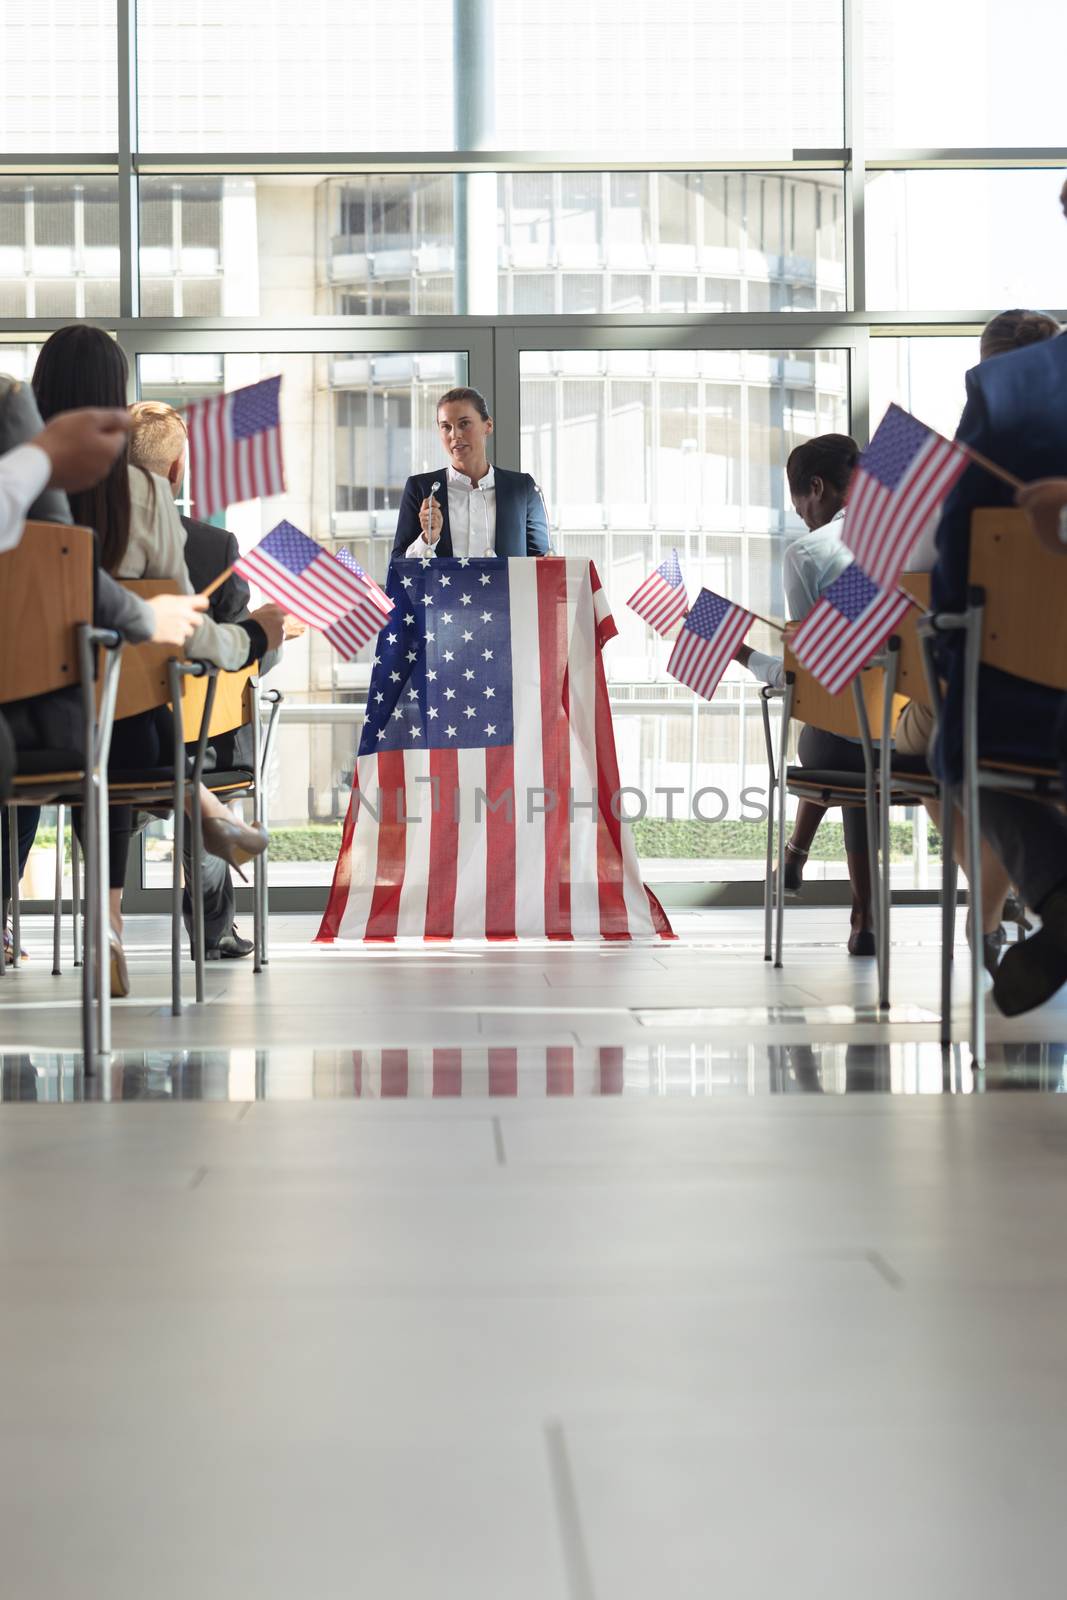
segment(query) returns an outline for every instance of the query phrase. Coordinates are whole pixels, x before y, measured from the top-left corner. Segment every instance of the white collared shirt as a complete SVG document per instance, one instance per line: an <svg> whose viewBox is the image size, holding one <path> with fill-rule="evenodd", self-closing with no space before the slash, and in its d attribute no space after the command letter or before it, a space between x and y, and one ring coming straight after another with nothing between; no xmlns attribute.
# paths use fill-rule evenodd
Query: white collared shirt
<svg viewBox="0 0 1067 1600"><path fill-rule="evenodd" d="M450 465L447 469L448 518L453 556L458 557L484 557L495 555L496 497L494 468L491 464L486 474L477 484ZM406 550L407 557L422 557L436 555L437 545L429 546L421 535Z"/></svg>
<svg viewBox="0 0 1067 1600"><path fill-rule="evenodd" d="M800 537L786 548L783 574L788 620L801 621L839 575L852 561L852 554L840 540L840 525L846 513L842 507L827 524ZM784 687L784 658L753 650L747 664L754 676L771 687Z"/></svg>
<svg viewBox="0 0 1067 1600"><path fill-rule="evenodd" d="M0 552L15 548L21 540L27 511L47 485L52 471L51 459L37 445L28 444L19 446L0 457Z"/></svg>

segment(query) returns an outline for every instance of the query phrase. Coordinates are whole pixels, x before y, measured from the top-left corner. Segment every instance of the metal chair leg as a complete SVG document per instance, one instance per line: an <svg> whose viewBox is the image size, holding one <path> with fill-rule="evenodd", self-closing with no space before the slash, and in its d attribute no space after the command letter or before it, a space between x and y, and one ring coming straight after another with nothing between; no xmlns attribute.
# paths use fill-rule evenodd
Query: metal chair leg
<svg viewBox="0 0 1067 1600"><path fill-rule="evenodd" d="M94 962L95 949L93 928L96 899L96 878L99 868L95 845L95 820L96 798L94 781L90 770L84 785L83 806L83 835L85 842L85 910L81 984L82 996L83 1069L90 1074L95 1067Z"/></svg>
<svg viewBox="0 0 1067 1600"><path fill-rule="evenodd" d="M941 1011L940 1042L946 1046L952 1043L952 979L958 873L954 855L956 804L955 793L943 784L941 795L942 866L941 977L940 1005Z"/></svg>
<svg viewBox="0 0 1067 1600"><path fill-rule="evenodd" d="M81 852L77 837L72 824L71 831L72 901L72 929L73 963L75 968L82 966L81 923Z"/></svg>
<svg viewBox="0 0 1067 1600"><path fill-rule="evenodd" d="M63 870L65 835L65 807L60 803L56 809L56 841L53 920L53 975L61 975L62 969L61 959L62 951L62 908Z"/></svg>
<svg viewBox="0 0 1067 1600"><path fill-rule="evenodd" d="M106 777L98 776L96 812L95 846L98 864L96 881L97 889L96 923L98 992L97 1011L99 1064L106 1070L111 1052L110 936L109 863L109 811Z"/></svg>
<svg viewBox="0 0 1067 1600"><path fill-rule="evenodd" d="M189 886L192 908L192 936L196 1003L202 1004L205 997L205 933L202 876L202 820L200 786L194 782L190 791L191 801L189 823L190 836L191 880Z"/></svg>
<svg viewBox="0 0 1067 1600"><path fill-rule="evenodd" d="M12 968L17 970L20 963L21 921L17 826L17 806L9 805L7 809L8 823L9 870L12 940Z"/></svg>

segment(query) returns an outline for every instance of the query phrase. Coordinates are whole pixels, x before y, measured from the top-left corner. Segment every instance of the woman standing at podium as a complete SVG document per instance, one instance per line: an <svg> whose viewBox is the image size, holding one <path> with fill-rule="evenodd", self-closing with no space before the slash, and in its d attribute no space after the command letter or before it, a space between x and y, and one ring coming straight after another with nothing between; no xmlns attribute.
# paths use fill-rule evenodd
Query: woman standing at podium
<svg viewBox="0 0 1067 1600"><path fill-rule="evenodd" d="M494 467L488 460L487 443L494 426L484 398L475 388L461 387L447 391L437 403L437 426L448 461L447 467L409 477L402 496L392 557L438 557L536 556L550 554L548 521L539 488L529 474Z"/></svg>

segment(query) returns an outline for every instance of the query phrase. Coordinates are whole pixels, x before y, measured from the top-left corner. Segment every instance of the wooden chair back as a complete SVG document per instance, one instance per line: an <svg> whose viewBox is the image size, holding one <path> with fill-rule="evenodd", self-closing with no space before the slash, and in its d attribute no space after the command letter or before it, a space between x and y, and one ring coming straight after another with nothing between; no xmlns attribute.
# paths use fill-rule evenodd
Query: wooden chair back
<svg viewBox="0 0 1067 1600"><path fill-rule="evenodd" d="M897 690L907 699L929 708L930 698L923 663L922 647L917 628L920 612L912 611L895 630L901 643L898 661ZM906 572L901 575L900 585L916 599L924 612L930 610L931 577L929 572Z"/></svg>
<svg viewBox="0 0 1067 1600"><path fill-rule="evenodd" d="M169 703L170 697L167 664L177 653L174 646L149 643L128 646L123 652L115 716L119 720ZM141 579L137 580L121 580L122 586L143 599L151 599L163 594L175 592L175 581L163 579Z"/></svg>
<svg viewBox="0 0 1067 1600"><path fill-rule="evenodd" d="M258 673L258 662L236 671L218 673L216 691L209 728L210 739L243 727L251 722L254 709L254 691L249 686ZM208 685L207 678L183 678L182 707L185 738L189 743L199 736Z"/></svg>
<svg viewBox="0 0 1067 1600"><path fill-rule="evenodd" d="M836 694L832 694L803 667L786 646L785 655L785 671L794 675L794 693L792 715L796 721L839 736L858 740L861 736L851 683ZM877 741L881 735L885 674L881 668L873 667L862 672L860 679L871 735ZM893 729L908 697L897 693L893 701L892 724Z"/></svg>
<svg viewBox="0 0 1067 1600"><path fill-rule="evenodd" d="M983 508L972 513L969 582L984 587L985 599L981 660L986 664L1029 681L1063 691L1067 689L1067 630L1063 623L1067 594L1067 547L1062 556L1046 549L1036 538L1024 513L1010 508Z"/></svg>
<svg viewBox="0 0 1067 1600"><path fill-rule="evenodd" d="M39 522L27 522L20 545L0 556L0 704L55 691L80 682L76 634L77 626L93 622L94 536L88 528Z"/></svg>

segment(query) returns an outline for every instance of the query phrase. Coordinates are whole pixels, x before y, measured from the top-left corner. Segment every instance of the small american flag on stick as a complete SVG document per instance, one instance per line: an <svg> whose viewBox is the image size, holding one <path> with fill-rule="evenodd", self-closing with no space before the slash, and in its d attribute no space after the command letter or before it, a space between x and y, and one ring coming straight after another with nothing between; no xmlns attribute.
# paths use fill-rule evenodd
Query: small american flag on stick
<svg viewBox="0 0 1067 1600"><path fill-rule="evenodd" d="M669 555L638 588L627 601L627 605L646 621L655 631L664 634L687 613L688 600L677 550L673 548Z"/></svg>
<svg viewBox="0 0 1067 1600"><path fill-rule="evenodd" d="M668 673L706 699L711 699L725 670L752 623L757 619L754 614L707 589L702 589L694 605L686 617L667 666Z"/></svg>
<svg viewBox="0 0 1067 1600"><path fill-rule="evenodd" d="M280 375L247 387L190 404L184 411L189 440L191 496L197 516L206 518L232 504L285 492L285 483L282 459L279 403L281 379Z"/></svg>
<svg viewBox="0 0 1067 1600"><path fill-rule="evenodd" d="M364 644L377 635L394 610L393 601L361 567L347 548L343 547L336 552L336 559L343 567L357 578L365 591L365 596L358 606L324 629L326 636L342 654L353 660Z"/></svg>
<svg viewBox="0 0 1067 1600"><path fill-rule="evenodd" d="M290 613L323 632L343 655L352 655L384 624L393 609L392 602L385 597L387 609L383 612L380 602L371 594L366 576L349 570L348 566L290 523L283 521L235 563L234 569L257 584L270 598ZM372 631L362 631L372 623Z"/></svg>
<svg viewBox="0 0 1067 1600"><path fill-rule="evenodd" d="M930 520L968 464L968 453L892 403L865 451L861 454L853 477L842 532L842 541L852 552L856 562L876 584L887 590L895 585L913 549Z"/></svg>
<svg viewBox="0 0 1067 1600"><path fill-rule="evenodd" d="M837 693L863 668L915 602L900 589L880 589L854 562L838 577L799 626L791 641L794 655L830 693Z"/></svg>

